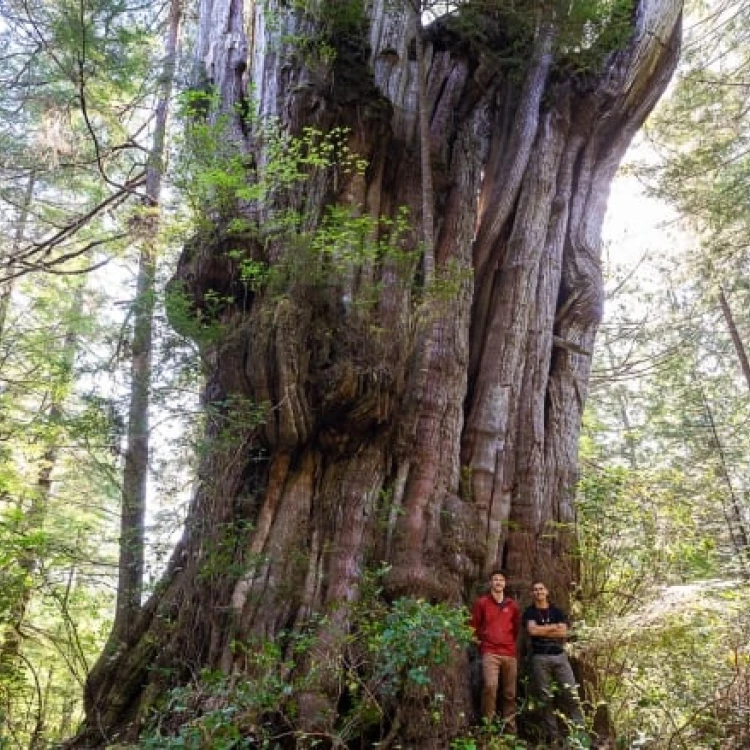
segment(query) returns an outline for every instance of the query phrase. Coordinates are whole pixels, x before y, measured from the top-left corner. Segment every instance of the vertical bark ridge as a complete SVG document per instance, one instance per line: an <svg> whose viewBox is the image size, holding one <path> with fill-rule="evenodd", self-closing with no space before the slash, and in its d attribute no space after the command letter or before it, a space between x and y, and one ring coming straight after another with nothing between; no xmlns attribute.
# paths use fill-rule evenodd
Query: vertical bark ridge
<svg viewBox="0 0 750 750"><path fill-rule="evenodd" d="M586 396L593 344L602 310L602 290L599 254L599 240L611 179L630 141L663 90L676 65L681 31L680 4L668 1L660 5L670 25L655 22L656 3L649 8L639 4L637 31L630 46L609 69L611 74L600 83L597 93L601 109L595 113L595 129L588 141L575 176L571 209L569 239L566 244L555 331L559 340L569 346L556 348L551 367L548 386L547 435L545 445L547 500L553 515L570 528L575 516L573 501L577 477L577 443L564 439L565 434L579 434L581 416ZM573 572L552 562L566 558L561 554L568 546L569 532L543 539L537 554L539 575L547 575L550 580L570 581ZM646 59L651 61L645 71L638 66ZM649 52L634 52L646 43ZM634 85L642 96L634 99Z"/></svg>
<svg viewBox="0 0 750 750"><path fill-rule="evenodd" d="M298 700L302 725L308 731L332 730L341 693L340 677L341 661L351 620L351 604L356 601L375 515L375 509L385 475L384 446L376 444L363 449L357 456L332 464L325 473L314 505L321 509L318 513L320 535L330 541L324 554L320 605L315 609L325 617L319 626L310 651L304 659L303 670L312 676ZM308 621L305 617L298 625L307 626Z"/></svg>
<svg viewBox="0 0 750 750"><path fill-rule="evenodd" d="M462 404L466 394L468 355L468 334L472 281L467 271L471 266L470 256L481 164L487 153L482 138L487 116L486 106L478 106L473 117L456 131L446 168L454 179L444 199L445 210L436 250L440 273L451 291L437 292L432 297L433 309L427 311L430 330L423 390L419 394L413 441L409 451L410 462L402 504L403 512L396 524L392 574L389 584L393 593L413 593L457 597L463 585L462 577L446 571L440 541L440 516L444 498L457 489L460 475L459 437L463 428ZM455 75L456 65L447 68L448 80L463 88L468 77L464 74ZM457 93L446 84L440 91L440 99L455 100Z"/></svg>
<svg viewBox="0 0 750 750"><path fill-rule="evenodd" d="M436 566L440 566L436 535L439 524L440 499L456 485L458 477L457 441L462 422L460 406L465 390L465 369L468 348L456 335L457 329L451 316L441 316L432 327L427 356L425 386L419 401L413 445L410 451L410 468L403 500L403 513L396 525L396 541L390 585L392 592L446 597L448 593L457 596L457 583L435 575ZM468 297L465 288L462 297Z"/></svg>
<svg viewBox="0 0 750 750"><path fill-rule="evenodd" d="M545 243L549 219L556 190L556 180L564 143L564 133L557 124L555 115L551 112L542 118L532 159L521 189L518 208L502 266L496 277L497 288L494 298L498 301L489 318L480 371L467 415L467 425L464 433L463 462L470 467L472 478L472 496L477 506L488 514L488 542L486 567L500 562L496 559L510 510L509 494L517 480L513 463L516 425L519 417L518 392L524 367L529 327L537 324L536 293L539 263ZM525 527L532 519L524 519Z"/></svg>
<svg viewBox="0 0 750 750"><path fill-rule="evenodd" d="M310 530L313 492L319 471L319 456L309 451L301 459L287 480L273 522L257 563L258 567L253 578L241 615L239 632L252 634L261 638L272 636L292 620L296 594L295 589L302 576L305 556L309 551ZM301 546L300 539L305 541Z"/></svg>
<svg viewBox="0 0 750 750"><path fill-rule="evenodd" d="M501 130L493 138L504 146L498 158L498 167L491 182L486 179L483 185L476 240L474 244L475 300L472 321L472 366L468 376L473 383L484 348L483 334L487 329L487 320L491 313L489 307L494 285L493 267L502 262L501 256L505 243L500 241L516 201L529 161L538 126L542 97L552 61L552 46L555 36L554 26L545 22L539 28L528 71L521 90L512 125L506 141Z"/></svg>
<svg viewBox="0 0 750 750"><path fill-rule="evenodd" d="M491 191L488 197L482 201L482 205L487 207L487 213L479 216L479 227L474 252L474 267L478 279L483 279L494 248L513 207L530 158L538 124L542 97L552 61L552 46L555 35L555 27L546 21L539 28L529 67L520 96L515 118L507 146L504 150L499 171L503 178L491 185Z"/></svg>
<svg viewBox="0 0 750 750"><path fill-rule="evenodd" d="M526 356L526 368L523 378L524 385L520 401L527 413L520 422L531 428L522 435L523 445L518 453L530 456L528 468L518 486L518 496L511 505L512 510L503 555L505 564L519 581L527 582L540 572L535 570L536 548L540 535L556 533L554 528L546 528L546 520L554 517L549 514L545 448L548 428L547 395L550 366L553 350L553 333L562 269L562 257L567 233L575 163L584 142L584 135L570 125L570 100L560 113L568 132L566 147L561 160L549 229L540 263L536 305L538 329L529 336L529 349Z"/></svg>

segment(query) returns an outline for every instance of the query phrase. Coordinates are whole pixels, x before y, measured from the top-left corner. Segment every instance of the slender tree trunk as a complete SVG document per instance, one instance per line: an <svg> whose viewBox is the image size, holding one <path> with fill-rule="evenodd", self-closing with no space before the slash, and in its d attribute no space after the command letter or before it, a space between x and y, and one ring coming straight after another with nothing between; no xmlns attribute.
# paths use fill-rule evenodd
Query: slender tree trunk
<svg viewBox="0 0 750 750"><path fill-rule="evenodd" d="M722 507L733 549L741 571L745 578L750 577L750 536L742 503L734 487L729 464L723 444L718 431L711 406L704 387L700 381L698 373L692 372L700 395L702 409L709 432L710 441L718 461L717 473L726 486L726 494L722 493Z"/></svg>
<svg viewBox="0 0 750 750"><path fill-rule="evenodd" d="M729 302L721 285L719 288L719 301L726 326L729 333L748 388L750 391L750 364L744 344L741 337L738 332Z"/></svg>
<svg viewBox="0 0 750 750"><path fill-rule="evenodd" d="M53 671L51 668L47 670L47 678L45 682L43 694L40 698L35 725L28 744L28 750L44 750L48 745L45 739L45 735L47 731L46 720L48 709L53 676Z"/></svg>
<svg viewBox="0 0 750 750"><path fill-rule="evenodd" d="M78 696L69 694L66 694L63 699L60 720L60 725L57 730L56 738L60 739L64 739L70 736L74 730L73 716L78 702Z"/></svg>
<svg viewBox="0 0 750 750"><path fill-rule="evenodd" d="M128 642L140 612L143 588L146 498L149 464L149 412L152 371L153 325L157 244L160 225L159 215L166 143L167 122L175 72L177 48L182 14L182 0L171 0L168 28L165 44L165 58L156 110L153 143L146 172L146 191L140 247L136 294L133 306L134 325L132 347L130 404L124 470L120 538L118 594L110 650L118 642Z"/></svg>
<svg viewBox="0 0 750 750"><path fill-rule="evenodd" d="M696 353L691 351L690 375L693 386L700 400L701 409L708 435L708 441L712 454L717 460L716 473L719 479L726 487L726 493L720 493L720 501L728 535L742 574L746 578L750 571L750 538L742 502L734 487L730 463L714 417L714 412L701 375L696 364ZM730 309L721 287L722 311L733 322ZM679 311L679 303L674 292L670 291L669 297L674 311ZM738 338L738 344L742 345Z"/></svg>
<svg viewBox="0 0 750 750"><path fill-rule="evenodd" d="M21 630L36 583L35 577L40 561L40 552L33 545L18 560L19 567L26 573L25 584L12 610L0 650L0 682L15 666L22 642ZM35 491L32 495L24 514L19 534L27 534L43 530L52 491L52 477L58 458L60 445L57 434L53 434L40 459ZM82 287L76 295L71 313L72 326L66 334L63 347L63 371L70 371L75 358L77 342L76 320L80 318L83 301ZM59 395L52 398L47 415L47 419L52 429L59 425L63 417L63 403ZM63 392L67 384L62 383L56 392Z"/></svg>
<svg viewBox="0 0 750 750"><path fill-rule="evenodd" d="M7 264L0 273L12 276L14 267L14 256L22 244L26 230L28 215L32 200L36 178L36 173L32 170L29 174L23 199L20 207ZM4 341L4 336L8 311L10 304L14 283L12 278L10 278L0 285L0 342Z"/></svg>
<svg viewBox="0 0 750 750"><path fill-rule="evenodd" d="M742 571L746 577L750 574L750 534L747 527L746 513L742 503L731 481L726 463L725 453L719 441L714 422L711 415L711 427L717 446L723 471L728 488L730 500L729 510L727 519L730 527L733 543L740 559ZM723 288L719 285L719 300L726 326L730 334L735 351L748 389L750 389L750 363L744 343L738 331L730 305Z"/></svg>
<svg viewBox="0 0 750 750"><path fill-rule="evenodd" d="M287 707L297 729L333 736L342 695L341 659L364 571L387 560L390 568L382 594L462 603L490 565L507 565L512 587L524 591L534 576L546 577L559 601L567 597L572 568L568 555L577 469L577 443L595 333L601 313L600 232L611 180L628 144L666 85L678 55L680 1L635 2L629 42L581 68L570 63L557 4L515 3L509 12L531 14L533 25L469 3L425 31L425 48L415 56L410 8L376 0L356 15L334 12L333 4L202 0L195 53L203 81L219 99L217 113L207 117L223 147L232 145L252 187L260 185L278 157L278 139L267 137L269 124L292 137L344 127L349 148L369 164L363 173L331 165L310 167L306 182L277 184L256 202L244 192L233 202L207 205L202 229L182 254L175 285L190 300L197 324L219 324L201 341L208 366L206 448L185 532L158 590L142 610L129 649L99 662L87 684L87 726L70 746L99 747L112 735L135 737L148 707L171 682L187 680L205 666L218 667L242 681L252 643L305 631L309 649L285 678L301 686ZM472 716L465 657L458 656L431 676L446 700L438 721L414 696L402 695L394 723L382 732L407 747L446 747ZM446 290L428 296L417 255L424 232L420 110L428 113L435 224L435 274ZM379 220L377 252L351 258L338 250L341 235L323 232L333 204ZM251 289L241 283L241 263L262 264L270 281ZM419 61L425 64L428 107L419 106ZM410 224L393 231L406 210Z"/></svg>

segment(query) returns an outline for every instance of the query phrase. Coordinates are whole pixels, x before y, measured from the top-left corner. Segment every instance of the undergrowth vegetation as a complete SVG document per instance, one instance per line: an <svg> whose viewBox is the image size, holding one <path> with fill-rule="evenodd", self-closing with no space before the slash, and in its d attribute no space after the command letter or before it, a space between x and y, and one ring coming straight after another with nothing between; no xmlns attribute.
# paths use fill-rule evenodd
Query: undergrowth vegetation
<svg viewBox="0 0 750 750"><path fill-rule="evenodd" d="M581 575L576 606L576 638L573 650L584 670L585 695L592 715L605 707L616 733L618 748L713 750L747 748L749 722L750 650L750 618L746 604L750 588L727 564L716 538L709 535L693 513L682 513L664 476L618 468L607 471L589 468L579 490L579 562Z"/></svg>
<svg viewBox="0 0 750 750"><path fill-rule="evenodd" d="M338 684L339 719L330 731L314 733L301 730L297 724L297 701L315 675L315 669L300 679L294 667L314 655L315 634L330 625L327 617L317 619L306 633L286 633L278 640L235 644L234 650L243 655L243 674L229 675L219 671L204 670L185 686L175 687L152 712L148 729L142 734L139 747L156 749L223 750L246 748L321 747L349 747L351 742L368 737L373 746L388 740L388 733L398 722L401 703L406 696L424 702L436 722L444 708L445 697L439 691L435 672L467 647L472 637L464 609L444 603L434 604L419 599L401 598L388 605L378 597L380 572L367 576L366 593L351 611L352 632L343 638L336 665L318 664L320 671L333 666L342 676Z"/></svg>

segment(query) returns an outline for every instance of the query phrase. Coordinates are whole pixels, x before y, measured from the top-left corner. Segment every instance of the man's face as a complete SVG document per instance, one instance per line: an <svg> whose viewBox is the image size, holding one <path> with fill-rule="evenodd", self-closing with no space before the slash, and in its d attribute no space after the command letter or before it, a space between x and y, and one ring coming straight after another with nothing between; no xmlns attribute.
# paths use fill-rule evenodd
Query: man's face
<svg viewBox="0 0 750 750"><path fill-rule="evenodd" d="M495 574L491 576L490 583L490 588L493 593L498 594L502 594L504 590L506 582L505 577L501 574Z"/></svg>
<svg viewBox="0 0 750 750"><path fill-rule="evenodd" d="M547 600L548 594L548 590L544 584L540 583L535 583L532 588L532 595L534 600L538 602L543 602Z"/></svg>

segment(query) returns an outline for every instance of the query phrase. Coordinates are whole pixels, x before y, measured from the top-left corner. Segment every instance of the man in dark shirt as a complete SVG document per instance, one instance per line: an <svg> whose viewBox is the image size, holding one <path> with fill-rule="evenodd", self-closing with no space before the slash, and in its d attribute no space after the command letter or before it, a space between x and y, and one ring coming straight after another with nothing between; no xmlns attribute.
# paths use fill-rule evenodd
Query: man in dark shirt
<svg viewBox="0 0 750 750"><path fill-rule="evenodd" d="M520 627L520 610L515 600L505 595L506 578L503 571L495 570L490 575L490 592L476 600L473 607L471 624L480 647L483 677L482 714L490 721L495 715L498 687L500 681L502 685L502 712L507 731L515 733L517 663L516 658L516 642Z"/></svg>
<svg viewBox="0 0 750 750"><path fill-rule="evenodd" d="M564 644L568 634L569 622L566 613L550 603L548 590L543 582L537 581L532 584L533 604L524 611L523 621L531 640L532 658L532 677L545 704L544 717L549 739L553 743L558 742L558 728L552 705L554 696L553 681L558 685L567 705L566 715L569 721L577 727L583 727L583 719L574 675L564 649Z"/></svg>

